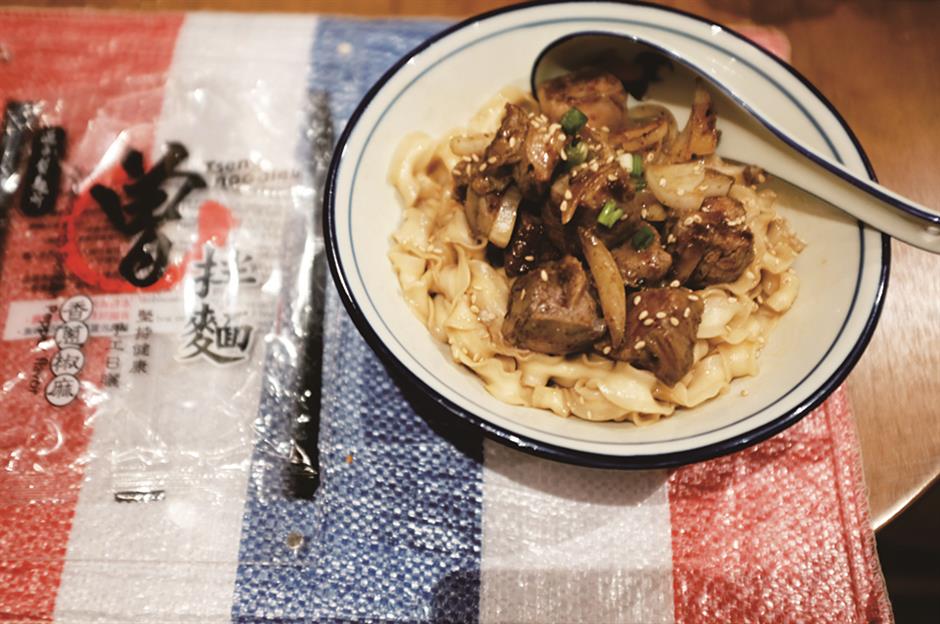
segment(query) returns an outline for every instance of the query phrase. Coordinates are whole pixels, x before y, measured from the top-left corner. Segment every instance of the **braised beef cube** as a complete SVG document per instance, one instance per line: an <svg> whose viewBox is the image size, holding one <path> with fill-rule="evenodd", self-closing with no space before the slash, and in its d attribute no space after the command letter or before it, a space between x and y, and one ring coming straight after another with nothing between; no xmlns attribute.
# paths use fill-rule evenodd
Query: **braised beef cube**
<svg viewBox="0 0 940 624"><path fill-rule="evenodd" d="M668 247L674 256L673 273L676 279L696 289L713 284L733 282L737 280L754 258L753 233L747 228L745 210L741 203L729 197L721 196L705 199L699 210L684 213L671 221L671 233Z"/></svg>
<svg viewBox="0 0 940 624"><path fill-rule="evenodd" d="M591 161L590 166L577 168L570 177L568 184L569 197L565 196L566 201L564 215L576 208L580 217L596 220L598 213L608 200L613 200L625 208L633 197L633 185L627 172L616 162Z"/></svg>
<svg viewBox="0 0 940 624"><path fill-rule="evenodd" d="M672 265L672 256L662 247L659 234L655 228L648 224L644 223L635 229L624 244L611 250L612 255L627 286L634 288L659 282L667 275Z"/></svg>
<svg viewBox="0 0 940 624"><path fill-rule="evenodd" d="M513 167L513 178L526 198L536 200L544 196L547 191L556 168L561 160L560 153L564 150L567 139L558 125L552 124L543 116L538 116L531 119L525 138L523 148L523 158Z"/></svg>
<svg viewBox="0 0 940 624"><path fill-rule="evenodd" d="M598 305L590 290L590 278L578 261L569 255L560 260L544 264L537 269L517 278L512 286L508 312L502 328L505 339L517 347L548 354L567 354L587 349L605 333L606 327L600 315Z"/></svg>
<svg viewBox="0 0 940 624"><path fill-rule="evenodd" d="M618 349L608 354L615 359L628 362L635 367L650 371L663 383L672 386L684 377L692 367L695 342L704 309L702 301L687 288L649 288L632 295L628 305L625 339Z"/></svg>
<svg viewBox="0 0 940 624"><path fill-rule="evenodd" d="M542 108L552 121L559 121L570 108L575 107L586 115L590 124L597 127L607 126L612 129L618 128L624 123L627 98L627 94L620 80L610 73L592 67L567 74L543 83L538 88L538 98Z"/></svg>
<svg viewBox="0 0 940 624"><path fill-rule="evenodd" d="M540 219L525 211L520 211L517 220L515 231L505 253L505 265L507 276L515 277L528 272L545 260L557 259L559 255L546 238L544 228Z"/></svg>

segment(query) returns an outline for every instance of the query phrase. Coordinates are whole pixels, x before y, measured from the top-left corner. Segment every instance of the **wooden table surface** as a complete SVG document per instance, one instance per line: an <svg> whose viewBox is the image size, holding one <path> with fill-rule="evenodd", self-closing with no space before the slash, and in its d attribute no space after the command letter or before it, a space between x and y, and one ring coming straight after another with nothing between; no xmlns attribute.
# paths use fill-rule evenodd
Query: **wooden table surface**
<svg viewBox="0 0 940 624"><path fill-rule="evenodd" d="M922 0L780 0L677 0L662 2L730 25L748 23L776 26L789 35L793 48L792 64L809 79L834 103L858 136L883 184L925 205L940 209L940 182L936 181L940 154L940 43L935 30L940 21L940 3ZM940 474L940 281L940 259L895 241L888 295L880 324L866 352L847 382L858 423L874 524L878 528L897 515ZM511 3L482 0L158 0L150 1L110 0L9 2L0 0L0 5L81 6L127 9L274 11L305 11L371 15L430 15L465 16Z"/></svg>

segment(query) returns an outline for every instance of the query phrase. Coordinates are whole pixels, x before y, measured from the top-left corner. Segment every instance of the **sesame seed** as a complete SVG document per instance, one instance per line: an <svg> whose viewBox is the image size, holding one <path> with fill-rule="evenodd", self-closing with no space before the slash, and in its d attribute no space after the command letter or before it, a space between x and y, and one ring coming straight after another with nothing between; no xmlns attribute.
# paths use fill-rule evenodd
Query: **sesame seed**
<svg viewBox="0 0 940 624"><path fill-rule="evenodd" d="M607 176L608 181L615 181L619 178L618 177L617 175L612 173Z"/></svg>
<svg viewBox="0 0 940 624"><path fill-rule="evenodd" d="M665 187L666 185L666 179L661 177L658 183L660 187Z"/></svg>
<svg viewBox="0 0 940 624"><path fill-rule="evenodd" d="M675 288L679 287L682 284L678 281L680 280L672 280L674 281L670 282L670 287Z"/></svg>
<svg viewBox="0 0 940 624"><path fill-rule="evenodd" d="M645 319L649 316L649 312L646 310L642 310L637 319L641 320L641 321Z"/></svg>
<svg viewBox="0 0 940 624"><path fill-rule="evenodd" d="M540 125L537 120L534 119L530 121L530 125L534 128L539 128Z"/></svg>
<svg viewBox="0 0 940 624"><path fill-rule="evenodd" d="M460 158L462 162L471 162L471 158L468 156L464 156Z"/></svg>
<svg viewBox="0 0 940 624"><path fill-rule="evenodd" d="M563 200L560 205L560 208L561 212L566 212L568 208L568 202L567 200Z"/></svg>
<svg viewBox="0 0 940 624"><path fill-rule="evenodd" d="M736 303L738 300L736 296L732 296L730 297L729 298L729 302L734 303Z"/></svg>
<svg viewBox="0 0 940 624"><path fill-rule="evenodd" d="M690 314L691 311L689 307L686 307L683 312L683 317L685 318L689 318Z"/></svg>
<svg viewBox="0 0 940 624"><path fill-rule="evenodd" d="M527 255L523 258L528 262L531 262L535 260L535 257L532 255Z"/></svg>
<svg viewBox="0 0 940 624"><path fill-rule="evenodd" d="M704 191L708 190L708 186L703 184L698 187L698 190L703 191Z"/></svg>
<svg viewBox="0 0 940 624"><path fill-rule="evenodd" d="M605 346L602 352L606 355L610 353L611 351L611 347L609 346Z"/></svg>
<svg viewBox="0 0 940 624"><path fill-rule="evenodd" d="M526 295L526 290L524 287L521 292L521 294L520 299L524 299Z"/></svg>
<svg viewBox="0 0 940 624"><path fill-rule="evenodd" d="M544 269L540 271L540 277L543 282L547 282L548 280L548 276L547 272Z"/></svg>
<svg viewBox="0 0 940 624"><path fill-rule="evenodd" d="M675 317L670 317L669 320L670 324L675 327L679 325L679 320Z"/></svg>
<svg viewBox="0 0 940 624"><path fill-rule="evenodd" d="M643 325L645 326L649 326L653 324L653 319L647 319L643 321Z"/></svg>
<svg viewBox="0 0 940 624"><path fill-rule="evenodd" d="M479 162L479 156L476 154L472 154L471 156L471 160L474 162Z"/></svg>
<svg viewBox="0 0 940 624"><path fill-rule="evenodd" d="M491 164L495 164L497 162L497 158L494 156L492 156L487 159L487 163Z"/></svg>
<svg viewBox="0 0 940 624"><path fill-rule="evenodd" d="M645 341L641 340L634 344L634 349L639 350L643 349L646 345Z"/></svg>
<svg viewBox="0 0 940 624"><path fill-rule="evenodd" d="M475 305L471 305L470 307L470 311L475 314L479 314L480 313L480 309L479 307Z"/></svg>
<svg viewBox="0 0 940 624"><path fill-rule="evenodd" d="M656 155L652 152L648 152L646 156L646 160L647 162L651 162L654 160L655 156Z"/></svg>
<svg viewBox="0 0 940 624"><path fill-rule="evenodd" d="M603 132L608 132L610 131L609 127L605 125L600 128Z"/></svg>
<svg viewBox="0 0 940 624"><path fill-rule="evenodd" d="M666 313L661 311L655 314L655 317L658 319L663 319L666 317Z"/></svg>
<svg viewBox="0 0 940 624"><path fill-rule="evenodd" d="M485 171L487 167L487 163L482 163L479 168L480 173Z"/></svg>
<svg viewBox="0 0 940 624"><path fill-rule="evenodd" d="M646 208L643 208L641 211L641 216L643 219L647 218L648 214L648 212Z"/></svg>
<svg viewBox="0 0 940 624"><path fill-rule="evenodd" d="M691 294L687 298L691 301L698 301L699 299L699 297L697 295Z"/></svg>
<svg viewBox="0 0 940 624"><path fill-rule="evenodd" d="M517 141L516 137L514 136L510 137L510 138L508 143L510 148L513 148L515 145Z"/></svg>
<svg viewBox="0 0 940 624"><path fill-rule="evenodd" d="M614 161L614 157L615 156L611 155L610 156L609 155L605 161L605 164L610 164Z"/></svg>
<svg viewBox="0 0 940 624"><path fill-rule="evenodd" d="M693 222L693 220L691 216L689 217L688 217L683 221L683 225L688 226L690 226Z"/></svg>
<svg viewBox="0 0 940 624"><path fill-rule="evenodd" d="M566 152L565 150L561 150L559 153L559 157L564 161L567 161L568 157Z"/></svg>
<svg viewBox="0 0 940 624"><path fill-rule="evenodd" d="M743 389L740 393L740 396L745 397L749 395L749 391L747 389Z"/></svg>
<svg viewBox="0 0 940 624"><path fill-rule="evenodd" d="M676 241L677 240L675 236L676 235L674 235L670 233L667 238L667 243L672 243Z"/></svg>
<svg viewBox="0 0 940 624"><path fill-rule="evenodd" d="M596 160L592 160L589 166L589 167L592 172L597 172L598 170L598 164Z"/></svg>
<svg viewBox="0 0 940 624"><path fill-rule="evenodd" d="M755 276L753 272L749 271L747 271L746 274L745 274L748 279L753 279Z"/></svg>
<svg viewBox="0 0 940 624"><path fill-rule="evenodd" d="M549 127L549 132L554 133L559 132L557 131L561 129L561 126L557 123L551 123Z"/></svg>
<svg viewBox="0 0 940 624"><path fill-rule="evenodd" d="M640 295L636 295L633 300L634 305L639 305L639 304L641 301L641 297Z"/></svg>

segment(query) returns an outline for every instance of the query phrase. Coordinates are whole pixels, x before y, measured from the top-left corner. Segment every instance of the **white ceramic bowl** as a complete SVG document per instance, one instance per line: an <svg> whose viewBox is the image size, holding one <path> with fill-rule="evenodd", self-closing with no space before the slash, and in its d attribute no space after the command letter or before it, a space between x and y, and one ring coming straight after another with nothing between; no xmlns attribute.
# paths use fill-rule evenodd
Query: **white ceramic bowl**
<svg viewBox="0 0 940 624"><path fill-rule="evenodd" d="M754 101L771 113L778 128L863 174L870 170L859 145L841 117L813 86L782 62L728 29L689 15L657 7L605 2L529 4L472 18L427 41L396 64L370 91L343 132L331 168L324 213L329 259L341 296L358 328L381 357L447 411L446 417L466 419L502 442L555 459L596 466L640 468L683 464L737 450L786 428L817 406L846 376L866 346L878 320L887 280L890 249L887 238L833 209L800 195L782 197L778 208L808 245L795 264L802 283L798 300L773 331L760 359L760 374L733 382L730 393L644 428L627 423L599 423L560 418L547 411L506 405L488 394L476 376L453 363L446 347L435 341L405 303L387 256L391 235L401 220L400 200L385 177L394 151L404 134L420 130L436 137L465 122L498 90L510 84L527 89L533 61L549 43L576 32L591 31L635 35L671 51L728 85L731 95ZM768 130L734 110L723 94L716 103L723 138L718 152L772 169L778 145ZM649 97L670 104L682 123L692 91L681 71L652 89Z"/></svg>

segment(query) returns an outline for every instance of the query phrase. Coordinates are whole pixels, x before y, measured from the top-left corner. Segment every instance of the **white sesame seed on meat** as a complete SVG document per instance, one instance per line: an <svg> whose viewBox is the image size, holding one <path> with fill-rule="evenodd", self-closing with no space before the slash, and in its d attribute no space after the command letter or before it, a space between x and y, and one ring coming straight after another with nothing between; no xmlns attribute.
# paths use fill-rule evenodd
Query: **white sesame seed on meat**
<svg viewBox="0 0 940 624"><path fill-rule="evenodd" d="M644 320L643 323L644 326L650 326L654 323L653 319L649 319Z"/></svg>
<svg viewBox="0 0 940 624"><path fill-rule="evenodd" d="M535 257L532 255L527 255L523 258L528 262L531 262L535 260Z"/></svg>
<svg viewBox="0 0 940 624"><path fill-rule="evenodd" d="M683 317L685 318L689 318L691 311L689 307L686 307L683 312Z"/></svg>
<svg viewBox="0 0 940 624"><path fill-rule="evenodd" d="M634 344L634 348L635 350L639 350L643 349L646 345L646 341L641 340Z"/></svg>
<svg viewBox="0 0 940 624"><path fill-rule="evenodd" d="M674 281L670 282L670 287L675 288L679 287L682 284L678 281L680 280L672 280Z"/></svg>
<svg viewBox="0 0 940 624"><path fill-rule="evenodd" d="M649 316L649 312L646 310L642 310L644 311L641 311L638 317L639 321L640 319L641 321L645 319Z"/></svg>
<svg viewBox="0 0 940 624"><path fill-rule="evenodd" d="M679 325L679 320L675 317L670 317L669 320L670 324L675 327Z"/></svg>
<svg viewBox="0 0 940 624"><path fill-rule="evenodd" d="M639 304L641 301L641 297L640 295L636 295L633 300L634 305L639 305Z"/></svg>
<svg viewBox="0 0 940 624"><path fill-rule="evenodd" d="M547 270L542 269L540 272L540 277L543 282L547 282L548 280L548 275L546 271Z"/></svg>
<svg viewBox="0 0 940 624"><path fill-rule="evenodd" d="M573 195L570 189L566 189L565 193L564 194L564 198L569 200L573 198Z"/></svg>
<svg viewBox="0 0 940 624"><path fill-rule="evenodd" d="M665 312L660 311L655 314L655 317L660 320L666 318L666 316L667 316Z"/></svg>

